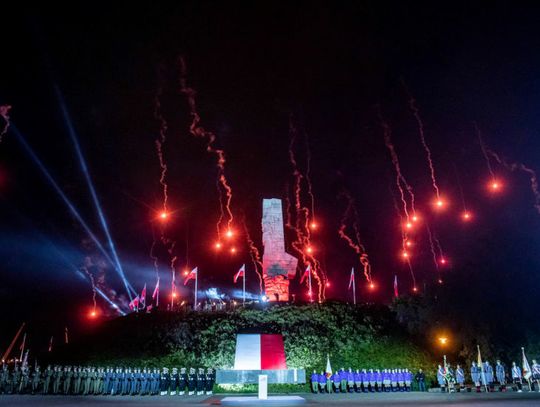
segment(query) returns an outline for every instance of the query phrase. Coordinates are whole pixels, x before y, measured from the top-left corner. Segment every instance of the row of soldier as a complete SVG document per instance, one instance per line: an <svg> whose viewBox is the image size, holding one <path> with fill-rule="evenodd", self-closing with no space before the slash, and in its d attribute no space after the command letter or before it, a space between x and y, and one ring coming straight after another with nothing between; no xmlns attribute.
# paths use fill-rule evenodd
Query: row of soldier
<svg viewBox="0 0 540 407"><path fill-rule="evenodd" d="M487 391L494 391L497 384L500 391L506 391L507 384L512 383L518 392L522 392L522 386L524 377L521 369L514 361L508 374L505 367L498 359L494 368L488 361L484 362L479 366L476 362L472 362L470 370L471 381L475 387L477 392L481 392L482 387L485 387ZM450 364L445 368L439 365L437 372L437 381L442 390L459 391L465 388L466 377L465 372L461 366L457 365L455 371ZM540 365L534 359L531 368L531 376L528 380L532 379L529 383L529 388L532 392L535 381L539 392L540 392Z"/></svg>
<svg viewBox="0 0 540 407"><path fill-rule="evenodd" d="M214 370L209 367L206 371L202 368L179 369L175 368L150 369L131 368L73 367L49 366L43 372L38 365L33 370L26 366L21 368L16 364L12 370L4 363L0 375L0 394L24 394L105 395L208 395L212 394L215 378Z"/></svg>
<svg viewBox="0 0 540 407"><path fill-rule="evenodd" d="M347 371L343 368L333 374L321 372L320 374L313 370L311 377L311 388L313 393L357 393L380 392L410 392L413 378L412 373L407 369L386 369L380 370L368 369L357 369L354 371L350 367Z"/></svg>

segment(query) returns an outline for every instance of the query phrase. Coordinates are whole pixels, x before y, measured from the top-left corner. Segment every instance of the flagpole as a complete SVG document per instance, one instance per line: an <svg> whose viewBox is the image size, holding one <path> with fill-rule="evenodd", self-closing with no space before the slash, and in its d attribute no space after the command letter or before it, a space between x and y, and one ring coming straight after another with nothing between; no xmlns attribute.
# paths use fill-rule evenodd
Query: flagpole
<svg viewBox="0 0 540 407"><path fill-rule="evenodd" d="M243 306L245 306L246 292L246 274L245 265L244 263L243 283Z"/></svg>
<svg viewBox="0 0 540 407"><path fill-rule="evenodd" d="M353 282L352 280L353 286L352 285L353 290L353 304L356 305L356 298L355 281L355 277L354 268L352 268L352 272Z"/></svg>
<svg viewBox="0 0 540 407"><path fill-rule="evenodd" d="M157 283L158 289L156 295L156 308L159 307L159 281L160 283L159 278L158 276Z"/></svg>
<svg viewBox="0 0 540 407"><path fill-rule="evenodd" d="M19 360L21 360L22 361L24 353L25 343L26 337L26 333L24 333L23 338L23 340L21 348L21 354Z"/></svg>
<svg viewBox="0 0 540 407"><path fill-rule="evenodd" d="M198 281L198 268L197 271L195 274L195 290L194 297L195 299L194 310L197 310L197 299Z"/></svg>

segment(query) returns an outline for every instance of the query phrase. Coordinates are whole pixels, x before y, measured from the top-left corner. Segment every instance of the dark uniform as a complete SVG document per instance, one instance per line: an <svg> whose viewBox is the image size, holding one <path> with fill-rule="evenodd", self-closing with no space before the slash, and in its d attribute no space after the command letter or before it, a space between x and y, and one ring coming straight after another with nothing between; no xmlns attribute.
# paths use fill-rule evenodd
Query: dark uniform
<svg viewBox="0 0 540 407"><path fill-rule="evenodd" d="M129 381L130 369L127 368L126 367L120 376L121 386L121 393L122 395L126 395L128 394L129 386Z"/></svg>
<svg viewBox="0 0 540 407"><path fill-rule="evenodd" d="M112 386L112 372L110 367L108 367L105 372L104 375L103 390L103 394L111 394Z"/></svg>
<svg viewBox="0 0 540 407"><path fill-rule="evenodd" d="M140 394L142 395L146 395L148 391L148 386L150 375L147 370L148 369L144 368L141 374L141 381Z"/></svg>
<svg viewBox="0 0 540 407"><path fill-rule="evenodd" d="M168 394L168 392L170 384L170 378L169 369L165 367L162 370L160 377L160 394L163 396Z"/></svg>
<svg viewBox="0 0 540 407"><path fill-rule="evenodd" d="M190 368L188 378L188 395L194 395L196 387L197 377L196 373L194 368Z"/></svg>
<svg viewBox="0 0 540 407"><path fill-rule="evenodd" d="M174 396L177 392L178 383L179 379L179 376L177 368L173 368L172 371L172 373L170 377L170 395Z"/></svg>
<svg viewBox="0 0 540 407"><path fill-rule="evenodd" d="M99 395L103 394L104 373L103 368L98 368L96 374L95 372L94 387L93 391L94 395Z"/></svg>
<svg viewBox="0 0 540 407"><path fill-rule="evenodd" d="M186 372L186 368L181 368L179 376L179 389L178 394L180 395L184 395L188 380L188 376Z"/></svg>
<svg viewBox="0 0 540 407"><path fill-rule="evenodd" d="M197 380L197 395L201 395L204 394L205 384L205 376L204 369L200 368L198 369Z"/></svg>
<svg viewBox="0 0 540 407"><path fill-rule="evenodd" d="M44 373L44 382L42 390L42 394L49 394L50 390L50 386L53 374L53 371L50 365L49 365Z"/></svg>
<svg viewBox="0 0 540 407"><path fill-rule="evenodd" d="M81 394L81 384L85 383L87 373L86 369L83 368L79 366L77 370L77 375L74 375L74 387L73 391L75 395L77 395Z"/></svg>
<svg viewBox="0 0 540 407"><path fill-rule="evenodd" d="M39 390L39 386L41 381L41 373L40 368L41 367L37 366L36 367L32 373L32 378L31 382L32 386L32 395L36 394Z"/></svg>
<svg viewBox="0 0 540 407"><path fill-rule="evenodd" d="M24 394L27 392L30 376L29 378L30 373L28 367L23 367L21 370L21 376L18 389L19 394Z"/></svg>
<svg viewBox="0 0 540 407"><path fill-rule="evenodd" d="M214 369L208 368L207 371L205 379L206 387L206 394L208 395L212 395L213 393L213 388L215 381L215 374L213 370Z"/></svg>
<svg viewBox="0 0 540 407"><path fill-rule="evenodd" d="M0 394L6 394L8 390L9 374L8 366L7 365L3 363L2 367L2 371L0 373Z"/></svg>
<svg viewBox="0 0 540 407"><path fill-rule="evenodd" d="M112 395L116 395L120 393L121 389L121 370L120 368L116 368L116 369L112 375L111 379L113 384L112 387L111 393Z"/></svg>

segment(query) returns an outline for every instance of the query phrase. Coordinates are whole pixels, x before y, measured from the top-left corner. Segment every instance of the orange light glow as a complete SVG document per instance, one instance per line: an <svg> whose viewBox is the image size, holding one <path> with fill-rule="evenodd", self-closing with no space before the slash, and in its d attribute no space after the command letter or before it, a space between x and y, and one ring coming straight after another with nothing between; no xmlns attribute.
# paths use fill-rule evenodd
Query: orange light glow
<svg viewBox="0 0 540 407"><path fill-rule="evenodd" d="M407 222L405 225L405 226L407 229L411 229L413 226L414 225L410 222Z"/></svg>
<svg viewBox="0 0 540 407"><path fill-rule="evenodd" d="M492 180L489 185L490 190L493 192L497 192L501 189L502 185L500 181L496 180Z"/></svg>
<svg viewBox="0 0 540 407"><path fill-rule="evenodd" d="M183 274L185 275L183 276L187 276L189 274L189 270L184 270Z"/></svg>
<svg viewBox="0 0 540 407"><path fill-rule="evenodd" d="M215 246L216 250L217 250L221 249L222 245L220 242L217 242L216 244L215 242Z"/></svg>
<svg viewBox="0 0 540 407"><path fill-rule="evenodd" d="M314 222L313 221L310 225L310 228L313 230L317 229L318 225Z"/></svg>
<svg viewBox="0 0 540 407"><path fill-rule="evenodd" d="M330 282L326 282L326 287L330 287Z"/></svg>
<svg viewBox="0 0 540 407"><path fill-rule="evenodd" d="M306 251L309 253L312 253L313 252L313 248L311 247L307 247Z"/></svg>
<svg viewBox="0 0 540 407"><path fill-rule="evenodd" d="M164 221L168 219L169 215L166 211L162 211L161 213L160 211L159 218Z"/></svg>
<svg viewBox="0 0 540 407"><path fill-rule="evenodd" d="M172 298L176 298L177 297L177 293L175 292L172 293Z"/></svg>
<svg viewBox="0 0 540 407"><path fill-rule="evenodd" d="M418 289L415 285L415 287L413 287L413 291L416 292L418 291Z"/></svg>
<svg viewBox="0 0 540 407"><path fill-rule="evenodd" d="M375 284L373 282L369 284L369 287L372 291L375 287Z"/></svg>
<svg viewBox="0 0 540 407"><path fill-rule="evenodd" d="M409 258L409 253L407 251L403 251L402 253L402 257L406 259Z"/></svg>
<svg viewBox="0 0 540 407"><path fill-rule="evenodd" d="M236 253L237 249L234 247L233 246L230 250L230 251L232 254Z"/></svg>
<svg viewBox="0 0 540 407"><path fill-rule="evenodd" d="M405 243L407 247L411 247L412 246L412 242L408 240L409 241L405 241L407 242Z"/></svg>
<svg viewBox="0 0 540 407"><path fill-rule="evenodd" d="M226 236L228 238L232 238L233 236L233 232L230 228L228 231L227 229Z"/></svg>
<svg viewBox="0 0 540 407"><path fill-rule="evenodd" d="M97 314L96 310L92 310L89 314L90 319L91 318L95 318L97 315Z"/></svg>
<svg viewBox="0 0 540 407"><path fill-rule="evenodd" d="M412 219L413 222L417 222L419 219L419 218L416 214L414 215L413 215L411 219Z"/></svg>
<svg viewBox="0 0 540 407"><path fill-rule="evenodd" d="M434 203L436 209L438 210L442 209L446 206L446 202L441 198L437 198L437 199Z"/></svg>
<svg viewBox="0 0 540 407"><path fill-rule="evenodd" d="M470 221L472 217L472 214L470 212L466 211L464 211L461 216L463 221Z"/></svg>

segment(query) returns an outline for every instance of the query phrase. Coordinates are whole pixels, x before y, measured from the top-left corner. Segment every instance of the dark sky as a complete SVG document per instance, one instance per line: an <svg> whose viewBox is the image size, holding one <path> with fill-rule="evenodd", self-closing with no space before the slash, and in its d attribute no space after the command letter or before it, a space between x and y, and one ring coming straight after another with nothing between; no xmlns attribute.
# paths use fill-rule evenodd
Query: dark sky
<svg viewBox="0 0 540 407"><path fill-rule="evenodd" d="M200 266L201 288L216 287L230 295L233 289L232 275L244 261L251 267L244 240L238 236L238 255L216 255L211 249L218 214L215 159L188 133L188 106L179 91L178 56L186 57L189 83L195 89L203 126L217 133L216 145L227 152L226 174L233 189L232 209L237 220L244 215L254 240L260 244L260 218L262 197L284 197L286 184L293 183L287 154L289 115L293 115L308 136L312 155L312 178L320 229L312 241L331 280L328 297L346 300L349 269L359 265L354 254L336 235L345 202L337 198L344 187L356 198L362 241L370 256L378 289L370 294L361 283L359 294L363 300L387 302L391 299L393 275L397 274L403 294L412 288L409 271L399 258L400 227L390 191L395 195L393 166L387 153L377 112L381 111L391 127L404 173L415 189L418 207L439 239L451 266L444 270L445 285L438 288L424 228L417 235L413 265L419 287L439 291L450 307L461 297L482 314L527 308L539 289L537 251L540 216L536 211L527 173L510 173L494 163L494 169L506 186L496 199L484 190L489 174L472 125L476 121L490 147L509 159L537 168L539 152L540 9L512 5L441 3L431 5L364 2L253 2L249 3L197 1L169 5L91 2L86 6L44 6L9 9L2 19L0 104L11 104L11 119L99 237L106 243L54 92L56 84L62 91L127 277L137 290L155 283L149 252L152 241L152 220L160 204L159 167L154 145L160 126L153 113L155 92L161 87L163 113L169 125L165 147L171 207L175 212L167 234L177 240L178 265ZM0 296L6 328L0 335L0 344L6 343L22 320L33 321L43 337L58 333L65 324L74 325L85 319L92 298L91 286L74 272L89 258L98 261L97 251L12 132L0 144ZM450 204L444 214L434 215L430 206L434 195L424 154L403 82L417 100L441 189ZM121 282L110 267L105 272L105 286L125 296ZM462 206L459 184L467 206L474 212L474 221L465 226L458 220ZM166 251L159 251L164 294L170 283ZM305 170L305 144L302 138L296 148L301 169ZM248 268L248 289L256 293L258 285L252 270ZM98 298L103 313L111 310Z"/></svg>

